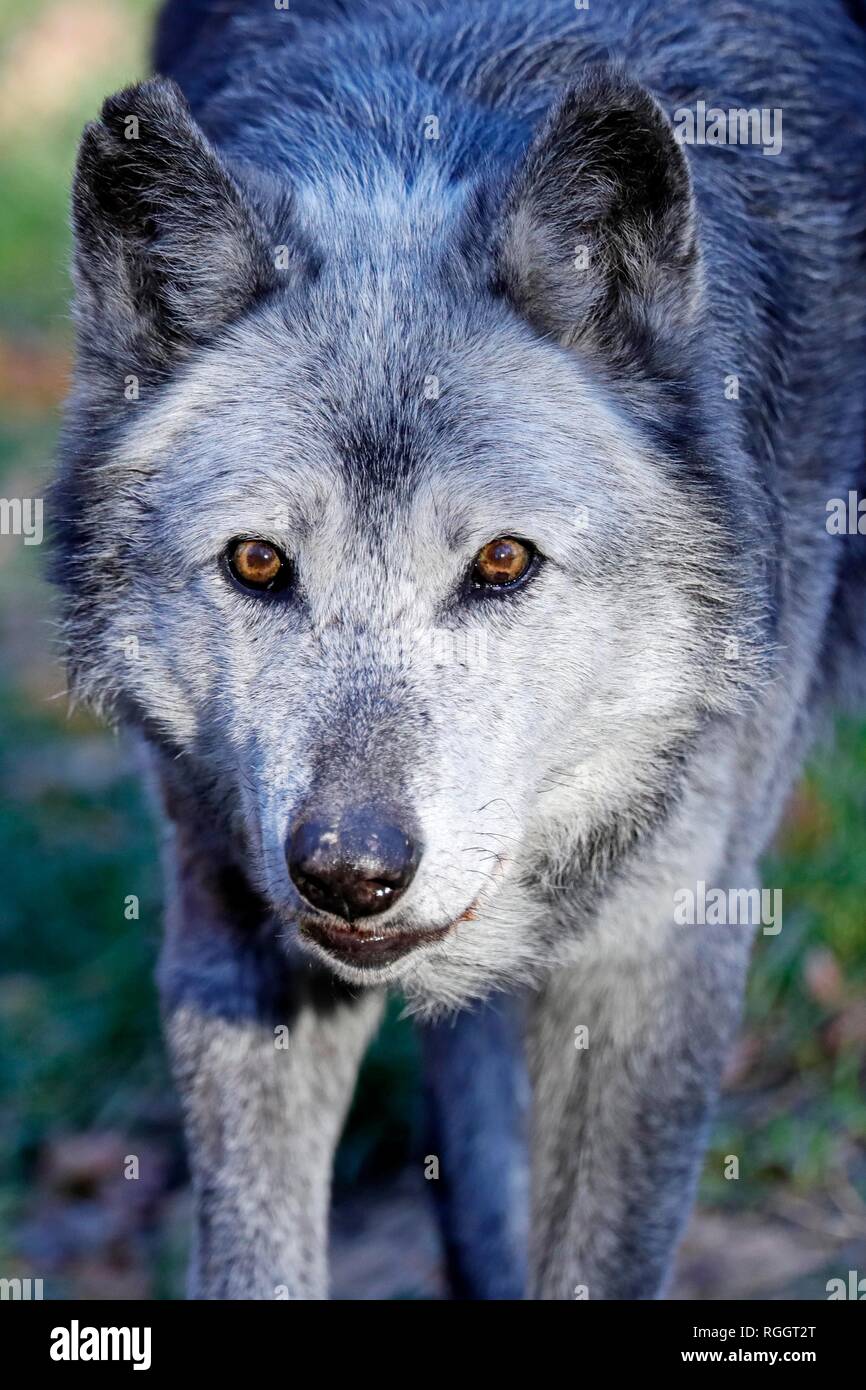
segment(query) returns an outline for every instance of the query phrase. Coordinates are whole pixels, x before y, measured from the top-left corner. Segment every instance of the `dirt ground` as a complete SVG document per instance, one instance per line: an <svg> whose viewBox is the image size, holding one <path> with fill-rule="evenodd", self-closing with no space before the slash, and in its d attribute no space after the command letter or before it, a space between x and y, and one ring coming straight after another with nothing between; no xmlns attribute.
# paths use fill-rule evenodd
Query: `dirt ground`
<svg viewBox="0 0 866 1390"><path fill-rule="evenodd" d="M764 1218L700 1210L694 1215L682 1245L669 1297L676 1300L825 1299L827 1279L862 1266L866 1213L832 1211L817 1201L803 1200ZM335 1207L332 1247L332 1298L342 1300L440 1299L447 1297L438 1235L422 1177L408 1171L388 1189L368 1191Z"/></svg>

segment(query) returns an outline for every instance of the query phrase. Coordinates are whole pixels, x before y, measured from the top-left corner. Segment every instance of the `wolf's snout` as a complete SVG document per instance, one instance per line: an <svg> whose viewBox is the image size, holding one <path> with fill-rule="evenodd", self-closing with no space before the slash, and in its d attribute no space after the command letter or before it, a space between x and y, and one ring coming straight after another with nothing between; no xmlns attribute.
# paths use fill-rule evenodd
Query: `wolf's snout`
<svg viewBox="0 0 866 1390"><path fill-rule="evenodd" d="M286 853L290 875L298 891L314 907L349 921L384 912L396 902L413 880L420 856L416 842L403 830L381 819L375 811L365 810L345 814L337 821L306 820L298 824L290 835Z"/></svg>

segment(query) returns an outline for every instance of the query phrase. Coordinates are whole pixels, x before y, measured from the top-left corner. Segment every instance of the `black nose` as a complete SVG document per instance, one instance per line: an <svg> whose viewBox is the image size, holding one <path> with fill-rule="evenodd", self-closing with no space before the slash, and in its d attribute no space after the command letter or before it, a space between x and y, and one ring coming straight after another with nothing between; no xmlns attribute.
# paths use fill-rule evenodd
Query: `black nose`
<svg viewBox="0 0 866 1390"><path fill-rule="evenodd" d="M288 841L286 854L290 875L299 892L312 906L349 921L384 912L399 899L413 879L420 855L415 843L404 831L384 821L374 811L357 811L343 814L338 821L305 820L295 827Z"/></svg>

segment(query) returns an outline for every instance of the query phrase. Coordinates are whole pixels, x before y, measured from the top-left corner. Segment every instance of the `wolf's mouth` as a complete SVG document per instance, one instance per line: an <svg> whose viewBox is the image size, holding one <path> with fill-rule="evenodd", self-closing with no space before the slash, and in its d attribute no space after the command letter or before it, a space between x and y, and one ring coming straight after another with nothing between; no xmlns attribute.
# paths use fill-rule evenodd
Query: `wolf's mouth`
<svg viewBox="0 0 866 1390"><path fill-rule="evenodd" d="M322 920L307 918L301 921L300 930L330 955L344 964L362 968L379 968L394 963L420 946L440 940L452 930L454 923L439 927L410 930L391 929L338 922L332 919Z"/></svg>

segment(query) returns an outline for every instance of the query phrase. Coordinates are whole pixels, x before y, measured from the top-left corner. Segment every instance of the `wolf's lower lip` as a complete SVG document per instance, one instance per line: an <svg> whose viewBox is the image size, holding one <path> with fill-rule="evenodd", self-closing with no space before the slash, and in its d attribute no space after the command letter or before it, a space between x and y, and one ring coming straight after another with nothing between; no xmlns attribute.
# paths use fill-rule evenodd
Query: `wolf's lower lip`
<svg viewBox="0 0 866 1390"><path fill-rule="evenodd" d="M307 918L300 923L301 931L339 961L356 967L379 968L399 960L420 946L443 938L451 929L451 923L445 926L411 931L376 929L368 926L341 924Z"/></svg>

